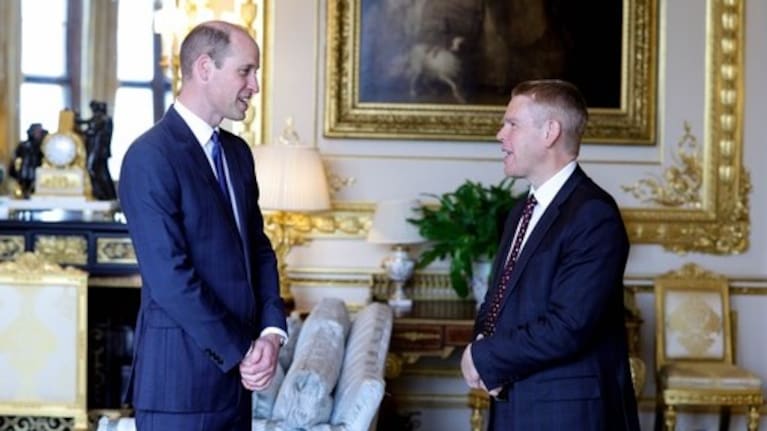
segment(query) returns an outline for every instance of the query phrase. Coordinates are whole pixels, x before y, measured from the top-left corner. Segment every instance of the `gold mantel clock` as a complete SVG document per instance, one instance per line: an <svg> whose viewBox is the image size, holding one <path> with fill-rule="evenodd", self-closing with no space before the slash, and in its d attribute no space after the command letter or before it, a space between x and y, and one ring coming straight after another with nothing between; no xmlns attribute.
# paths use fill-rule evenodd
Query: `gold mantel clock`
<svg viewBox="0 0 767 431"><path fill-rule="evenodd" d="M42 143L43 165L36 170L35 196L89 196L90 185L85 166L86 151L83 139L75 132L75 113L71 110L65 109L60 112L58 130L46 136Z"/></svg>

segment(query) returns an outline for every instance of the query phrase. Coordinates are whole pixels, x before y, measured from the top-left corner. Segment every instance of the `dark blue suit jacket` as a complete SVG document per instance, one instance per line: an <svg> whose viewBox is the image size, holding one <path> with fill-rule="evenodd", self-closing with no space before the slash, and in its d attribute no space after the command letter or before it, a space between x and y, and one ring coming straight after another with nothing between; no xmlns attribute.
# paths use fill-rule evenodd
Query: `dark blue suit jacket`
<svg viewBox="0 0 767 431"><path fill-rule="evenodd" d="M263 232L263 218L257 203L259 193L250 149L242 139L222 130L221 139L242 227L239 233L231 207L220 189L203 149L175 109L170 109L161 120L132 144L124 158L119 185L119 196L136 252L142 277L141 305L137 323L132 381L134 388L132 401L136 409L177 412L213 411L235 406L241 397L250 395L241 385L238 364L264 327L286 328L283 304L279 294L276 258L269 241Z"/></svg>
<svg viewBox="0 0 767 431"><path fill-rule="evenodd" d="M639 430L636 403L632 390L624 323L623 278L629 247L626 231L618 208L612 197L597 186L578 166L536 224L519 256L498 318L494 335L472 343L472 357L483 382L490 388L505 386L507 401L493 401L491 408L491 430L546 430ZM514 208L507 219L500 249L494 263L492 280L486 300L478 314L474 336L480 332L487 312L486 306L498 283L522 210L521 204Z"/></svg>

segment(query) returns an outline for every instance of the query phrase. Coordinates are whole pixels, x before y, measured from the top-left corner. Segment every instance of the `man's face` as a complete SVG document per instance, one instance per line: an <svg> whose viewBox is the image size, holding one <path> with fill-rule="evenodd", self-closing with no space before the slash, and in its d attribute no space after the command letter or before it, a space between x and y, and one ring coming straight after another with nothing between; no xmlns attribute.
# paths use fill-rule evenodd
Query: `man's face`
<svg viewBox="0 0 767 431"><path fill-rule="evenodd" d="M231 34L231 42L228 51L219 68L213 67L209 89L209 96L214 112L221 117L236 121L244 120L252 96L260 91L257 79L257 75L260 65L259 49L252 38L234 30Z"/></svg>
<svg viewBox="0 0 767 431"><path fill-rule="evenodd" d="M545 137L543 126L542 109L536 106L535 102L528 96L519 95L513 97L509 103L504 115L503 124L496 137L501 144L501 149L504 153L504 172L506 176L527 179L536 185L536 170L544 158L546 146Z"/></svg>

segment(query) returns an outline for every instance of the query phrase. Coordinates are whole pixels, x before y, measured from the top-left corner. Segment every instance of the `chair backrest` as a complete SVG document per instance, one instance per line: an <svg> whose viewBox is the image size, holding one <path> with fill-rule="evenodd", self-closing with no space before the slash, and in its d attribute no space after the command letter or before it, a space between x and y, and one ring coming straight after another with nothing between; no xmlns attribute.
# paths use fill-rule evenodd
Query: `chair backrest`
<svg viewBox="0 0 767 431"><path fill-rule="evenodd" d="M724 276L705 270L690 262L678 270L665 273L654 280L656 304L656 365L657 369L670 362L700 362L733 363L731 332L731 319L728 281Z"/></svg>
<svg viewBox="0 0 767 431"><path fill-rule="evenodd" d="M86 375L87 341L87 273L71 267L63 268L37 254L22 253L13 261L0 263L0 344L4 350L0 362L0 381L3 389L0 393L0 415L42 415L56 417L73 417L76 429L85 429L87 425Z"/></svg>

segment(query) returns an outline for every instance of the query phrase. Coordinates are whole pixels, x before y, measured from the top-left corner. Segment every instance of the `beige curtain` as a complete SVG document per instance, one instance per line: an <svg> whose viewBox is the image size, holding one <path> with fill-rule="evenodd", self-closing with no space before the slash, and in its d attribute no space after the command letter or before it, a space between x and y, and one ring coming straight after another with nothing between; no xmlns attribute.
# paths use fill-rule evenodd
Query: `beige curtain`
<svg viewBox="0 0 767 431"><path fill-rule="evenodd" d="M83 40L84 51L82 69L82 80L83 88L81 113L85 116L90 115L89 104L91 100L105 101L111 112L114 108L115 94L118 85L117 74L117 32L118 0L91 0L84 2L84 10L87 15L87 25L84 29Z"/></svg>
<svg viewBox="0 0 767 431"><path fill-rule="evenodd" d="M18 140L19 133L18 129L17 104L19 89L18 81L21 74L20 67L20 23L21 19L20 0L2 0L0 4L0 49L0 163L7 167L8 162Z"/></svg>

